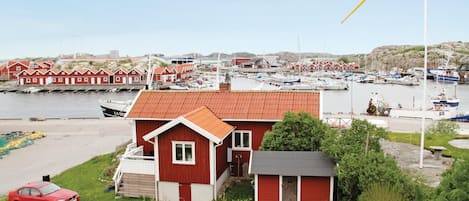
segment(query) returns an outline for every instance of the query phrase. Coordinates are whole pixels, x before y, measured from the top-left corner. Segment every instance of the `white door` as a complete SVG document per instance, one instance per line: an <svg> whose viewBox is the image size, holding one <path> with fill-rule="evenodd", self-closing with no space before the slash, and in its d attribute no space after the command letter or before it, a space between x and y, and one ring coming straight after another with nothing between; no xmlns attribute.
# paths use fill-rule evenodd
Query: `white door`
<svg viewBox="0 0 469 201"><path fill-rule="evenodd" d="M65 84L68 85L69 83L69 78L67 77L65 77Z"/></svg>
<svg viewBox="0 0 469 201"><path fill-rule="evenodd" d="M97 84L101 84L101 77L97 77Z"/></svg>
<svg viewBox="0 0 469 201"><path fill-rule="evenodd" d="M132 77L128 77L128 83L131 84L132 84Z"/></svg>
<svg viewBox="0 0 469 201"><path fill-rule="evenodd" d="M75 83L75 78L73 76L71 79L71 84L74 85Z"/></svg>
<svg viewBox="0 0 469 201"><path fill-rule="evenodd" d="M125 78L127 77L122 77L122 80L123 84L126 84L127 79Z"/></svg>
<svg viewBox="0 0 469 201"><path fill-rule="evenodd" d="M43 85L44 83L44 82L43 78L39 78L40 83L38 84Z"/></svg>
<svg viewBox="0 0 469 201"><path fill-rule="evenodd" d="M22 78L21 80L20 78L20 85L24 85L24 81L25 83L24 79L26 78Z"/></svg>
<svg viewBox="0 0 469 201"><path fill-rule="evenodd" d="M91 80L91 84L94 85L95 83L95 77L92 77Z"/></svg>

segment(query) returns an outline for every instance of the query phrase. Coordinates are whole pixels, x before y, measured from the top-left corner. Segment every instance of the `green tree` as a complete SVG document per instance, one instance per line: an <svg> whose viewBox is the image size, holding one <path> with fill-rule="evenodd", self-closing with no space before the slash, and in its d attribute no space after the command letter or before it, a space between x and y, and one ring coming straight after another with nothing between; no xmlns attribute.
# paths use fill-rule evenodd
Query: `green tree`
<svg viewBox="0 0 469 201"><path fill-rule="evenodd" d="M339 132L329 132L325 138L322 144L321 150L322 150L329 154L329 156L336 160L340 160L345 154L357 153L355 154L364 154L367 147L369 151L381 152L381 148L379 143L379 139L386 137L387 133L383 128L379 128L365 120L353 120L351 128L347 129L344 129ZM367 138L368 140L368 147L367 146Z"/></svg>
<svg viewBox="0 0 469 201"><path fill-rule="evenodd" d="M453 165L453 167L444 174L444 177L440 185L435 192L437 201L468 201L469 199L469 157L465 157L464 159L457 160Z"/></svg>
<svg viewBox="0 0 469 201"><path fill-rule="evenodd" d="M349 58L344 56L341 57L337 60L340 62L346 63L349 63Z"/></svg>
<svg viewBox="0 0 469 201"><path fill-rule="evenodd" d="M305 112L294 113L292 112L286 112L282 121L278 122L273 126L272 131L267 131L261 145L261 150L284 151L315 151L320 150L320 145L326 134L331 130L328 126L318 119Z"/></svg>

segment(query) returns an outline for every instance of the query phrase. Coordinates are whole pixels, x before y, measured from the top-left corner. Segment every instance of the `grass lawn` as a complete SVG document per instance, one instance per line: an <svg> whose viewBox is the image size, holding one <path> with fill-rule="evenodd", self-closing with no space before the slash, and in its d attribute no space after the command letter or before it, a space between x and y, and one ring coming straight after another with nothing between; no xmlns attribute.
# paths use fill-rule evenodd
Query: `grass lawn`
<svg viewBox="0 0 469 201"><path fill-rule="evenodd" d="M108 185L113 184L112 178L113 174L113 171L111 171L116 164L115 160L117 153L112 153L95 157L84 163L67 170L51 179L51 181L62 187L73 190L79 193L81 200L88 201L110 201L114 200L125 201L142 201L146 199L139 199L119 197L115 198L114 189L108 192L104 192ZM220 201L243 200L253 200L254 193L250 179L246 179L239 182L234 182L226 191L223 198L219 199ZM7 201L7 196L0 195L0 201Z"/></svg>
<svg viewBox="0 0 469 201"><path fill-rule="evenodd" d="M107 192L104 191L108 185L113 184L112 177L112 171L110 171L116 162L116 153L112 153L104 155L97 156L86 162L70 169L52 178L52 181L62 187L72 189L80 194L81 200L98 201L102 201L115 200L114 190ZM119 198L119 200L126 201L132 201L143 200L141 199Z"/></svg>
<svg viewBox="0 0 469 201"><path fill-rule="evenodd" d="M254 190L252 186L252 179L242 179L237 182L233 182L226 190L222 197L216 200L221 201L233 201L231 200L240 201L250 201L254 200Z"/></svg>
<svg viewBox="0 0 469 201"><path fill-rule="evenodd" d="M424 147L429 150L429 146L443 146L448 149L444 151L443 154L445 156L457 158L469 157L469 150L457 148L450 145L448 141L455 139L467 138L467 136L462 136L447 134L425 134L425 143ZM420 133L399 133L391 132L387 135L390 141L406 143L417 145L420 146Z"/></svg>

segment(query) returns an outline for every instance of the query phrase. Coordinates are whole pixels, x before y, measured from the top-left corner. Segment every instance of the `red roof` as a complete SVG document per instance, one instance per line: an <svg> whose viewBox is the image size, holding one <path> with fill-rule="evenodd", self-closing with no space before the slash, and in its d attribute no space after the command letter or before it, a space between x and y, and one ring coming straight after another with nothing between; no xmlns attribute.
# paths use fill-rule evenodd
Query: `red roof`
<svg viewBox="0 0 469 201"><path fill-rule="evenodd" d="M218 144L232 132L236 128L219 119L208 107L202 106L184 115L178 117L146 135L143 137L146 141L156 136L165 132L175 126L179 124L183 124L197 132L208 139Z"/></svg>
<svg viewBox="0 0 469 201"><path fill-rule="evenodd" d="M29 67L30 65L30 61L28 60L23 60L21 61L8 61L8 62L7 66L9 67L18 63L18 64L22 65L26 67Z"/></svg>
<svg viewBox="0 0 469 201"><path fill-rule="evenodd" d="M220 139L224 139L234 128L234 127L222 121L211 111L206 106L202 106L195 110L184 115L182 116L186 119L201 128L215 136Z"/></svg>
<svg viewBox="0 0 469 201"><path fill-rule="evenodd" d="M288 91L186 91L182 92L178 91L142 91L139 95L134 103L127 116L128 118L141 119L173 119L181 115L194 110L202 106L206 106L217 116L225 120L272 120L277 121L282 119L285 112L289 111L296 112L305 111L319 118L320 98L320 92Z"/></svg>

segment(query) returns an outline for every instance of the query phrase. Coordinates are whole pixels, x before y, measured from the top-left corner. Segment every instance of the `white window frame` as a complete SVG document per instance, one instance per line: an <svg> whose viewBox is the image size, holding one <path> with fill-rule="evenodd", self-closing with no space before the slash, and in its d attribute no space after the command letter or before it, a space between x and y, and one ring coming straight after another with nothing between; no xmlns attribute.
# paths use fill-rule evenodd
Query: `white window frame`
<svg viewBox="0 0 469 201"><path fill-rule="evenodd" d="M31 79L29 78L27 78L26 81L26 83L31 83Z"/></svg>
<svg viewBox="0 0 469 201"><path fill-rule="evenodd" d="M84 80L84 82L88 82L88 77L85 77Z"/></svg>
<svg viewBox="0 0 469 201"><path fill-rule="evenodd" d="M116 79L116 81L120 81L120 77L117 76Z"/></svg>
<svg viewBox="0 0 469 201"><path fill-rule="evenodd" d="M196 158L195 149L195 142L191 141L172 141L172 162L173 164L190 165L195 165L195 156ZM192 160L190 161L186 161L185 158L185 145L191 145L192 155ZM183 160L176 160L176 145L178 144L183 144L182 153Z"/></svg>
<svg viewBox="0 0 469 201"><path fill-rule="evenodd" d="M78 77L77 80L77 82L82 82L82 78L80 77Z"/></svg>
<svg viewBox="0 0 469 201"><path fill-rule="evenodd" d="M232 132L232 150L239 150L250 151L252 148L252 131L248 130L236 130ZM248 133L249 137L249 147L244 147L244 143L243 139L244 139L242 135L240 137L241 146L243 147L236 147L235 144L235 137L236 133Z"/></svg>

